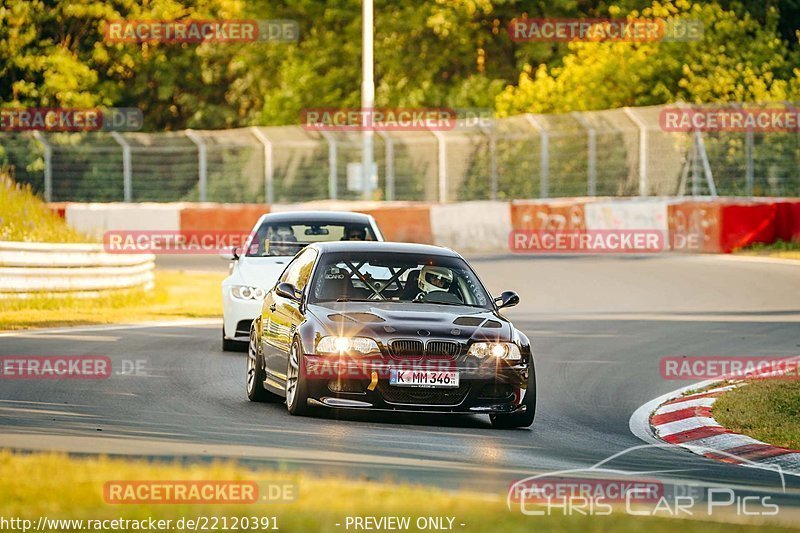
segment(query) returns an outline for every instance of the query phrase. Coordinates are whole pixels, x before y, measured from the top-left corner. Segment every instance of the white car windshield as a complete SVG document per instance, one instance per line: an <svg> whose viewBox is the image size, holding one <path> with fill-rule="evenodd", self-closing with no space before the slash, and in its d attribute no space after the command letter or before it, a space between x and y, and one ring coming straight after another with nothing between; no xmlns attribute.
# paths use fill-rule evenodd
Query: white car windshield
<svg viewBox="0 0 800 533"><path fill-rule="evenodd" d="M349 240L372 241L378 240L368 224L360 223L326 222L288 222L272 223L266 222L259 227L248 247L246 257L289 256L293 256L307 245L317 242L324 242Z"/></svg>

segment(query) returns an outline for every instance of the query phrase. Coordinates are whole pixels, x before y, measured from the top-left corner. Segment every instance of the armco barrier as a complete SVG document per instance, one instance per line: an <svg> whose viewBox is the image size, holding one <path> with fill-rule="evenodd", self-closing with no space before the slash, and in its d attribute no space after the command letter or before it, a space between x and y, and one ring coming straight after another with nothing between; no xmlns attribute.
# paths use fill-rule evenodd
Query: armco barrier
<svg viewBox="0 0 800 533"><path fill-rule="evenodd" d="M610 200L594 202L586 205L585 210L586 230L654 230L666 232L668 228L667 224L668 218L667 206L670 201L663 199L632 199L628 200Z"/></svg>
<svg viewBox="0 0 800 533"><path fill-rule="evenodd" d="M777 207L775 203L755 203L729 204L723 203L721 207L721 215L720 250L725 253L756 243L770 243L776 240L775 226Z"/></svg>
<svg viewBox="0 0 800 533"><path fill-rule="evenodd" d="M220 204L202 203L182 206L179 212L179 230L184 231L196 231L211 230L225 232L249 232L261 216L270 212L270 206L266 204Z"/></svg>
<svg viewBox="0 0 800 533"><path fill-rule="evenodd" d="M387 202L365 201L340 201L323 200L299 204L277 204L272 206L272 211L279 212L302 210L321 210L354 211L372 215L378 224L386 240L391 241L434 244L430 213L430 204L419 202Z"/></svg>
<svg viewBox="0 0 800 533"><path fill-rule="evenodd" d="M785 241L800 241L800 201L781 201L776 203L775 238Z"/></svg>
<svg viewBox="0 0 800 533"><path fill-rule="evenodd" d="M99 238L107 231L112 230L165 231L177 231L181 229L180 215L183 208L192 204L170 204L148 203L135 204L121 203L91 203L87 204L75 203L68 203L65 207L65 220L71 226L81 232Z"/></svg>
<svg viewBox="0 0 800 533"><path fill-rule="evenodd" d="M544 200L517 200L510 202L471 202L447 204L431 204L419 202L321 201L298 204L269 205L257 204L68 204L50 205L56 211L63 210L68 223L85 232L100 236L107 230L170 231L207 230L222 231L248 231L262 213L299 210L348 210L368 213L375 217L387 240L436 244L462 251L508 251L508 235L513 230L655 230L666 232L671 250L698 253L725 253L758 242L800 239L800 199L681 198L572 198Z"/></svg>
<svg viewBox="0 0 800 533"><path fill-rule="evenodd" d="M585 214L585 207L587 203L595 200L588 198L575 198L543 201L539 200L515 200L511 202L510 211L512 229L524 231L581 230L586 229Z"/></svg>
<svg viewBox="0 0 800 533"><path fill-rule="evenodd" d="M0 297L23 297L35 294L74 294L82 296L95 296L111 290L138 288L151 289L154 281L154 256L150 254L124 255L108 254L103 251L102 244L49 244L0 241Z"/></svg>
<svg viewBox="0 0 800 533"><path fill-rule="evenodd" d="M722 231L721 216L721 203L713 201L702 202L694 201L672 203L668 208L668 220L669 244L671 249L677 251L689 251L699 253L718 253L722 252L720 236Z"/></svg>
<svg viewBox="0 0 800 533"><path fill-rule="evenodd" d="M436 205L431 206L430 220L433 236L433 241L437 244L464 252L479 251L491 251L505 248L512 228L510 211L508 202L484 201L476 201L452 204Z"/></svg>

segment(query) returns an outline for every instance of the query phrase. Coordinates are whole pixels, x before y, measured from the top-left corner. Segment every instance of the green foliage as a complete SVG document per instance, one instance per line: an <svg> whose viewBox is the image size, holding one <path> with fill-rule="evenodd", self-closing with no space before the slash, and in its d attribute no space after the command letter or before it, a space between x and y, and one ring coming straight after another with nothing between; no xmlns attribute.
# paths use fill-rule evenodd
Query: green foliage
<svg viewBox="0 0 800 533"><path fill-rule="evenodd" d="M569 51L558 66L552 68L542 64L535 68L529 65L521 73L518 86L509 86L497 99L498 115L510 115L522 112L562 112L660 104L678 101L698 103L740 101L776 101L797 99L800 75L787 44L777 36L778 13L770 10L763 25L746 13L740 17L714 3L702 4L679 0L628 13L629 17L660 17L670 21L690 19L700 19L706 29L701 40L689 42L655 42L641 43L619 42L575 42L569 44ZM612 9L611 14L619 14L619 9Z"/></svg>
<svg viewBox="0 0 800 533"><path fill-rule="evenodd" d="M640 0L624 0L611 4L601 1L439 0L416 3L377 1L375 11L376 104L382 106L496 107L502 115L526 111L566 111L661 103L679 100L698 102L797 99L800 91L796 32L789 31L800 8L798 0L705 3L682 0L653 4ZM268 0L152 0L148 2L84 0L7 0L0 9L0 105L7 107L38 106L88 107L100 105L141 107L147 131L298 123L302 108L313 106L356 106L360 105L361 2L357 0L289 0L279 3ZM705 39L691 43L514 43L507 34L508 23L514 17L625 17L700 18L706 25ZM119 44L104 40L106 20L289 18L300 22L300 40L296 43L202 43Z"/></svg>
<svg viewBox="0 0 800 533"><path fill-rule="evenodd" d="M41 242L86 242L90 239L80 234L67 225L64 220L54 213L36 196L32 193L30 185L21 185L16 183L10 178L5 170L0 170L0 241Z"/></svg>

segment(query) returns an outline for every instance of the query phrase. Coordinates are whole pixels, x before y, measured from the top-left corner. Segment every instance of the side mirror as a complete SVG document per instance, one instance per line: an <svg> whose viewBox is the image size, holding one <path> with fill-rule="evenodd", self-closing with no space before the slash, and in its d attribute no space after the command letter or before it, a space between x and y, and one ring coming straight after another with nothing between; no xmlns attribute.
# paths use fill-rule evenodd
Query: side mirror
<svg viewBox="0 0 800 533"><path fill-rule="evenodd" d="M300 302L301 300L297 293L296 289L291 283L283 282L278 284L275 290L276 294L284 298L286 298L296 302Z"/></svg>
<svg viewBox="0 0 800 533"><path fill-rule="evenodd" d="M516 306L520 301L519 295L513 291L505 291L498 297L494 299L497 304L497 308L499 309Z"/></svg>
<svg viewBox="0 0 800 533"><path fill-rule="evenodd" d="M233 247L228 251L221 251L220 256L224 259L233 261L239 259L241 251L241 247Z"/></svg>

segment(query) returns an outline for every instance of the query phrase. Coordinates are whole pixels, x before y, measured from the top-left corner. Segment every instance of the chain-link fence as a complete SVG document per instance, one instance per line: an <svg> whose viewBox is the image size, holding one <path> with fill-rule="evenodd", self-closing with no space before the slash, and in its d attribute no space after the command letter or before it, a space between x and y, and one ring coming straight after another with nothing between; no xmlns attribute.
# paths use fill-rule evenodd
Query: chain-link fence
<svg viewBox="0 0 800 533"><path fill-rule="evenodd" d="M796 132L668 132L658 120L666 105L553 115L522 115L499 119L484 116L458 121L454 128L441 131L379 131L374 138L378 180L370 196L375 199L441 201L589 196L657 196L682 195L800 196L800 135ZM357 132L317 132L294 126L165 133L88 132L84 133L0 133L0 165L11 167L17 181L27 182L51 201L135 201L296 202L319 199L361 199L361 135Z"/></svg>

